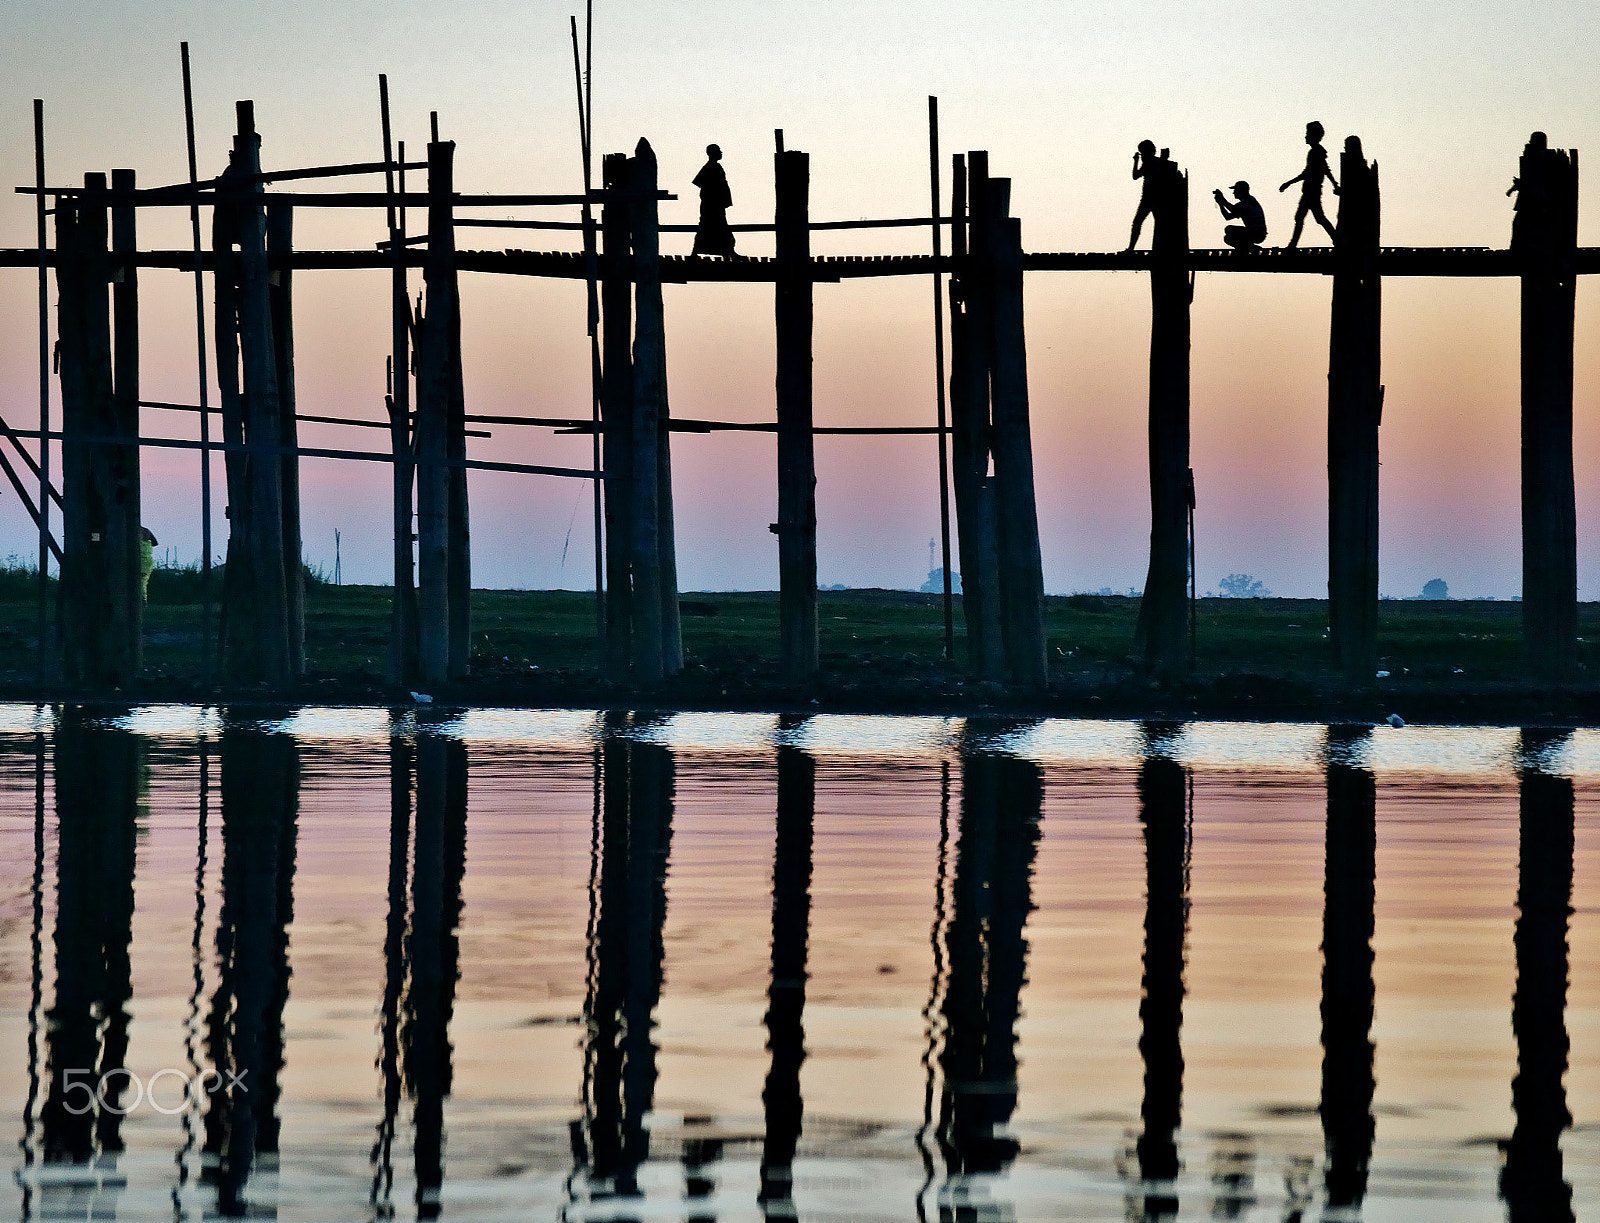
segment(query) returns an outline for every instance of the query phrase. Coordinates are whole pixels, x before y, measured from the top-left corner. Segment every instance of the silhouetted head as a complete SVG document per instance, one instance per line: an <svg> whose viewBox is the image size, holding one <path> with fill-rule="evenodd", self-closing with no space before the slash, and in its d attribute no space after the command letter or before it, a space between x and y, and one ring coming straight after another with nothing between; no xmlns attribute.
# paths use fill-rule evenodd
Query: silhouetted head
<svg viewBox="0 0 1600 1223"><path fill-rule="evenodd" d="M1364 160L1362 145L1359 136L1351 135L1346 138L1344 146L1345 153L1359 160Z"/></svg>
<svg viewBox="0 0 1600 1223"><path fill-rule="evenodd" d="M719 146L715 144L709 144L706 149L706 153L709 159L713 161L720 161L722 158L722 152Z"/></svg>
<svg viewBox="0 0 1600 1223"><path fill-rule="evenodd" d="M1242 200L1249 195L1249 183L1244 180L1240 180L1231 186L1235 199Z"/></svg>
<svg viewBox="0 0 1600 1223"><path fill-rule="evenodd" d="M1320 122L1312 121L1306 125L1306 132L1305 139L1308 144L1320 143L1326 133Z"/></svg>
<svg viewBox="0 0 1600 1223"><path fill-rule="evenodd" d="M1546 134L1541 131L1535 131L1530 136L1528 143L1529 149L1535 149L1542 150L1548 148L1548 140Z"/></svg>
<svg viewBox="0 0 1600 1223"><path fill-rule="evenodd" d="M1147 139L1140 142L1138 146L1138 151L1146 157L1154 157L1157 151L1153 141Z"/></svg>

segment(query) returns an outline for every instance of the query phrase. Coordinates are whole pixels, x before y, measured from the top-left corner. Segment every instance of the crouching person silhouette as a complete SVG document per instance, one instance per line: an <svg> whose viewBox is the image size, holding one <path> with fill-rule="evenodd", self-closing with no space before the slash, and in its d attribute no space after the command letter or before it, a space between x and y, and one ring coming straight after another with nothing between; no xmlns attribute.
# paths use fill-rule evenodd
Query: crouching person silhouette
<svg viewBox="0 0 1600 1223"><path fill-rule="evenodd" d="M1220 189L1214 190L1213 197L1224 220L1236 220L1240 223L1225 226L1223 240L1230 247L1241 250L1258 248L1268 236L1263 207L1250 192L1248 182L1240 180L1231 187L1235 200L1231 204Z"/></svg>

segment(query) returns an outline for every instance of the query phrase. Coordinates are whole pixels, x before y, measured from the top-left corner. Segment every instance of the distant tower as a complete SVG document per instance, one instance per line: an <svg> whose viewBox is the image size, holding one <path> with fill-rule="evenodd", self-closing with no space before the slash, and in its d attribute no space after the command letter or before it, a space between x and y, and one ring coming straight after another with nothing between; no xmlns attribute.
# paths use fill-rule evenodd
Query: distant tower
<svg viewBox="0 0 1600 1223"><path fill-rule="evenodd" d="M342 586L341 538L341 531L336 528L334 532L335 538L335 562L333 574L333 585Z"/></svg>
<svg viewBox="0 0 1600 1223"><path fill-rule="evenodd" d="M933 539L929 539L929 571L930 575L936 570L936 541Z"/></svg>

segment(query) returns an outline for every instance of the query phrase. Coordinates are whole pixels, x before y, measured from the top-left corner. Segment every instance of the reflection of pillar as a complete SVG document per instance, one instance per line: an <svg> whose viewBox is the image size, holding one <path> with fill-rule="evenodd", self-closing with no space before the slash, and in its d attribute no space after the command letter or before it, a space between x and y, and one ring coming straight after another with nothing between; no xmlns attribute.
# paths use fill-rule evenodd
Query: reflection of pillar
<svg viewBox="0 0 1600 1223"><path fill-rule="evenodd" d="M761 1164L760 1202L786 1201L792 1197L792 1167L804 1115L799 1075L805 1058L803 1015L806 993L815 796L815 761L799 748L777 748L777 814L773 879L772 962L769 1007L765 1018L772 1061L763 1093L766 1129Z"/></svg>
<svg viewBox="0 0 1600 1223"><path fill-rule="evenodd" d="M1324 960L1321 1007L1323 1056L1320 1112L1326 1151L1326 1203L1331 1210L1359 1207L1365 1195L1375 1130L1372 1108L1374 1089L1374 1045L1370 1037L1374 1011L1373 951L1375 883L1375 781L1372 772L1331 761L1326 768L1327 805L1323 942ZM1330 728L1330 741L1338 734Z"/></svg>
<svg viewBox="0 0 1600 1223"><path fill-rule="evenodd" d="M1187 776L1182 766L1165 755L1148 755L1138 777L1140 817L1145 842L1147 898L1139 1048L1144 1064L1144 1092L1141 1107L1142 1131L1136 1145L1141 1181L1145 1183L1144 1218L1163 1219L1175 1216L1179 1206L1174 1183L1180 1170L1176 1136L1180 1124L1184 1064L1181 1034L1188 909L1189 835L1186 798Z"/></svg>
<svg viewBox="0 0 1600 1223"><path fill-rule="evenodd" d="M402 1089L399 1064L399 1009L407 971L406 944L408 862L411 824L411 789L415 750L412 744L397 734L390 739L391 810L387 915L385 945L385 985L380 1014L381 1053L379 1058L384 1108L372 1157L375 1165L371 1204L389 1209L389 1197L393 1187L392 1148Z"/></svg>
<svg viewBox="0 0 1600 1223"><path fill-rule="evenodd" d="M287 926L292 919L292 894L296 849L299 773L298 748L292 738L255 730L227 729L221 737L223 830L222 907L216 939L221 978L208 1019L207 1043L216 1079L210 1083L205 1150L215 1159L220 1211L225 1215L241 1214L246 1208L243 1194L256 1156L277 1152L279 1124L276 1113L283 1056L282 1017L289 985Z"/></svg>
<svg viewBox="0 0 1600 1223"><path fill-rule="evenodd" d="M409 955L410 985L405 998L401 1034L404 1078L414 1101L414 1159L418 1218L438 1217L443 1174L443 1103L451 1089L452 1055L449 1033L458 975L458 925L462 907L461 890L464 873L467 794L467 765L465 744L430 734L421 737L416 749L416 834Z"/></svg>
<svg viewBox="0 0 1600 1223"><path fill-rule="evenodd" d="M592 1104L586 1127L574 1128L574 1155L595 1193L637 1196L637 1168L648 1157L648 1135L643 1119L653 1105L657 1050L652 1038L653 1016L663 984L664 928L674 789L673 761L667 748L608 737L601 752L604 780L603 843L600 853L599 910L596 920L593 1004L587 1019L588 1061L592 1069Z"/></svg>
<svg viewBox="0 0 1600 1223"><path fill-rule="evenodd" d="M57 728L54 772L58 826L55 1000L48 1014L46 1045L48 1084L40 1115L45 1162L85 1163L98 1154L122 1151L120 1103L129 1082L123 1069L128 1045L131 929L140 748L132 734L92 729L67 717Z"/></svg>
<svg viewBox="0 0 1600 1223"><path fill-rule="evenodd" d="M1564 1016L1568 978L1568 932L1573 878L1574 796L1572 780L1539 772L1525 764L1520 780L1519 914L1514 939L1518 977L1512 1005L1512 1025L1518 1049L1518 1072L1511 1085L1516 1122L1511 1139L1506 1144L1500 1189L1513 1223L1529 1220L1573 1221L1571 1188L1564 1178L1560 1136L1571 1123L1563 1082L1570 1046ZM1529 732L1523 731L1524 758L1538 755Z"/></svg>
<svg viewBox="0 0 1600 1223"><path fill-rule="evenodd" d="M1004 1130L1017 1106L1016 1026L1028 948L1023 929L1031 907L1031 877L1039 834L1042 784L1038 766L1013 758L974 753L964 757L959 839L953 885L954 913L946 934L949 985L944 1001L946 1036L940 1059L943 1081L938 1137L949 1175L1002 1171L1015 1157L1019 1146Z"/></svg>

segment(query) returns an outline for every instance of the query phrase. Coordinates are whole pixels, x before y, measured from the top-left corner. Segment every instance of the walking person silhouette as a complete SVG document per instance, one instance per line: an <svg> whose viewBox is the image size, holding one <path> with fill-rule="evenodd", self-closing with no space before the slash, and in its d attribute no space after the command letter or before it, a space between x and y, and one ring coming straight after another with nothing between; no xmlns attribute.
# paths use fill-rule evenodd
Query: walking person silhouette
<svg viewBox="0 0 1600 1223"><path fill-rule="evenodd" d="M717 144L709 144L706 149L708 160L691 182L700 190L700 214L692 251L693 255L714 255L732 259L736 257L734 236L726 216L732 200L725 172L721 164L722 152Z"/></svg>
<svg viewBox="0 0 1600 1223"><path fill-rule="evenodd" d="M1328 234L1331 241L1338 243L1337 229L1327 218L1322 206L1322 182L1325 177L1332 185L1334 194L1339 194L1339 186L1330 169L1327 152L1321 142L1326 132L1320 122L1312 121L1306 125L1305 139L1308 149L1305 168L1301 173L1280 186L1280 194L1298 181L1301 185L1301 196L1295 213L1293 234L1285 249L1297 248L1307 214L1311 215Z"/></svg>
<svg viewBox="0 0 1600 1223"><path fill-rule="evenodd" d="M1130 241L1126 249L1131 251L1136 247L1145 219L1150 215L1166 179L1177 172L1175 164L1171 160L1167 149L1160 150L1159 156L1153 142L1148 139L1140 142L1133 157L1132 178L1144 180L1140 201L1131 228Z"/></svg>

